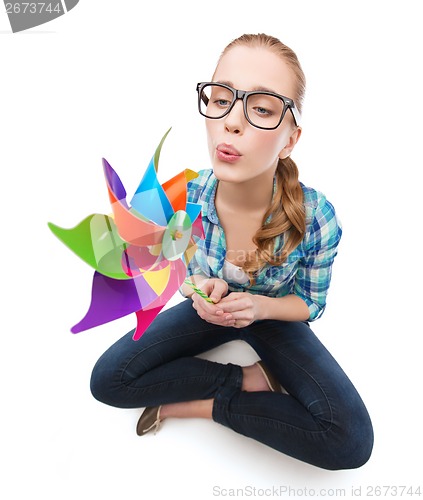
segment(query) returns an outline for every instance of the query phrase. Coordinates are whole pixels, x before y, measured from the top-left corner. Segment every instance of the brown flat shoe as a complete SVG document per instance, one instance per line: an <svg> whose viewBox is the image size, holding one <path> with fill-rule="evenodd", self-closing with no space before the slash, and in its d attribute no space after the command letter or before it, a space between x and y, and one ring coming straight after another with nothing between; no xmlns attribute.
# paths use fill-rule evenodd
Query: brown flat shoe
<svg viewBox="0 0 423 500"><path fill-rule="evenodd" d="M141 436L149 432L154 429L154 435L158 430L161 423L160 416L160 412L161 406L156 407L147 407L141 415L138 421L136 428L137 435Z"/></svg>
<svg viewBox="0 0 423 500"><path fill-rule="evenodd" d="M282 389L282 388L279 382L276 378L269 370L264 364L261 360L255 363L259 367L263 374L265 378L270 390L273 392L284 393L282 392L286 393L286 391Z"/></svg>

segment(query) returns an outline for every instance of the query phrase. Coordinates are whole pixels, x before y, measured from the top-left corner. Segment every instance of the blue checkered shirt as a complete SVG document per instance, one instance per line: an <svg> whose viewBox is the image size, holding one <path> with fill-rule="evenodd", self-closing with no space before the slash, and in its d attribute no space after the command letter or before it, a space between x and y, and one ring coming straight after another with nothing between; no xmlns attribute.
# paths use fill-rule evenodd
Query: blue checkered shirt
<svg viewBox="0 0 423 500"><path fill-rule="evenodd" d="M304 204L306 216L306 232L302 241L281 266L266 265L256 274L254 285L228 282L229 290L233 292L247 291L254 294L260 294L272 297L280 297L290 294L295 294L304 300L310 311L309 322L317 319L324 311L331 278L332 265L337 252L337 248L342 232L341 225L331 204L322 193L301 184L304 195ZM200 274L209 277L223 278L222 269L226 253L226 243L224 231L219 221L215 206L215 195L218 182L211 169L198 171L199 176L188 183L188 201L202 205L202 220L205 236L204 240L198 241L198 248L188 267L187 275ZM275 241L274 252L280 252L285 241L282 233Z"/></svg>

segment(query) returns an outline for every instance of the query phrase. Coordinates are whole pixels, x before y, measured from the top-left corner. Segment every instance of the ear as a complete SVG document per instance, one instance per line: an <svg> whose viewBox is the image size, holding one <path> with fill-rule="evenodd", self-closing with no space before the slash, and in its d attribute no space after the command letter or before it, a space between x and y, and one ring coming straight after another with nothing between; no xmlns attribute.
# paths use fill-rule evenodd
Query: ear
<svg viewBox="0 0 423 500"><path fill-rule="evenodd" d="M302 131L301 127L296 127L290 136L288 142L284 148L280 151L279 155L278 155L280 159L284 159L288 157L291 153L299 139L301 135Z"/></svg>

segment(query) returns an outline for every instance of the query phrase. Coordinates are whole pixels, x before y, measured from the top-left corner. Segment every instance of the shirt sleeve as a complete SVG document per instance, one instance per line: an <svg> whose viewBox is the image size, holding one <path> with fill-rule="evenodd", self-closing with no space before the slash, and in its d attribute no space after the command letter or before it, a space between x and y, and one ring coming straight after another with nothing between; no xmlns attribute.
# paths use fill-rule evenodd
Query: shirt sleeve
<svg viewBox="0 0 423 500"><path fill-rule="evenodd" d="M304 238L305 254L300 260L294 284L294 293L305 301L310 311L309 322L317 319L323 314L326 304L326 299L331 279L332 266L337 253L337 249L342 233L341 223L336 215L334 208L324 195L320 195L313 218Z"/></svg>
<svg viewBox="0 0 423 500"><path fill-rule="evenodd" d="M187 267L187 277L194 276L194 275L199 276L201 276L205 278L210 278L210 274L205 273L203 268L201 266L196 258L196 256L199 250L198 251L198 247L196 252L189 263Z"/></svg>
<svg viewBox="0 0 423 500"><path fill-rule="evenodd" d="M200 197L208 178L210 175L210 170L205 169L198 172L198 176L189 182L187 188L187 201L194 203L201 203ZM187 272L186 276L188 277L195 275L200 275L206 278L208 277L203 271L199 263L196 258L196 255L198 251L198 247L196 253L192 257L187 266ZM184 297L186 297L182 289L182 285L179 289L180 294Z"/></svg>

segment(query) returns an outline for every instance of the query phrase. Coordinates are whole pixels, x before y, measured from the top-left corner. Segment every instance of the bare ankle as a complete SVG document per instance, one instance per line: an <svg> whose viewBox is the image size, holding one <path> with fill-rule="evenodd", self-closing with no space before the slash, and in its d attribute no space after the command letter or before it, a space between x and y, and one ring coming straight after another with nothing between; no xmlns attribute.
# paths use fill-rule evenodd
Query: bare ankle
<svg viewBox="0 0 423 500"><path fill-rule="evenodd" d="M270 389L268 384L260 369L257 364L253 364L253 365L242 367L243 374L242 389L244 391L250 392L261 391L269 391Z"/></svg>
<svg viewBox="0 0 423 500"><path fill-rule="evenodd" d="M171 417L176 418L205 418L212 419L213 398L207 400L199 400L176 403L172 403L161 406L160 417L163 419Z"/></svg>

